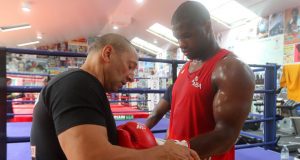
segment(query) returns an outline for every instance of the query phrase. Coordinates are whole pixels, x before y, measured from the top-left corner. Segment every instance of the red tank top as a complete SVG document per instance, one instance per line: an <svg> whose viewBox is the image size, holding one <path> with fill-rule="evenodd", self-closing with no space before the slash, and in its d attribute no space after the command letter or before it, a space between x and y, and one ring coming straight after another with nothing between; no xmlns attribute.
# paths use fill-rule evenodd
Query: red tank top
<svg viewBox="0 0 300 160"><path fill-rule="evenodd" d="M171 107L170 125L168 138L172 139L181 140L189 140L193 137L212 131L215 127L215 121L213 115L213 101L215 93L214 93L212 84L212 80L211 76L217 62L224 58L230 52L224 49L222 49L211 58L207 60L203 63L201 68L191 73L190 74L188 69L191 62L187 62L186 64L179 73L178 77L173 87ZM212 156L212 160L234 160L234 146L232 149L226 153L222 155Z"/></svg>

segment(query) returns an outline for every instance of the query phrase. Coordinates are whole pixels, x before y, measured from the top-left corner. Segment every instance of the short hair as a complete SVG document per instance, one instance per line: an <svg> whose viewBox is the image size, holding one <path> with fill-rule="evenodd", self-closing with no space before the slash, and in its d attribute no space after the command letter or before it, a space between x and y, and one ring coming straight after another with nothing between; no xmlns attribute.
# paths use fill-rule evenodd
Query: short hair
<svg viewBox="0 0 300 160"><path fill-rule="evenodd" d="M102 37L97 37L93 43L89 46L88 53L90 53L94 51L98 52L100 50L106 45L112 45L114 49L121 52L126 51L131 51L133 47L131 43L131 42L121 35L113 33L109 33L107 34L100 36Z"/></svg>
<svg viewBox="0 0 300 160"><path fill-rule="evenodd" d="M195 1L186 1L179 6L174 13L171 20L171 24L174 25L179 22L186 22L196 24L201 24L210 21L210 16L209 11L206 9L207 8L200 3Z"/></svg>

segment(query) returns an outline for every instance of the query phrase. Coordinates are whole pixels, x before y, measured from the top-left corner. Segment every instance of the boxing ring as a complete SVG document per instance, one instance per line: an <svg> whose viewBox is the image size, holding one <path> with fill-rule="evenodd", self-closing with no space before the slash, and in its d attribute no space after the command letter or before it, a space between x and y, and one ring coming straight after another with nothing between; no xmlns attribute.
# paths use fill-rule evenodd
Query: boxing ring
<svg viewBox="0 0 300 160"><path fill-rule="evenodd" d="M28 113L20 114L16 114L15 116L25 117L25 120L15 120L23 122L7 122L7 116L6 105L7 101L6 97L6 93L19 92L35 93L40 91L42 87L16 86L11 86L7 87L6 84L5 79L7 75L6 70L6 54L13 53L21 54L44 55L71 57L86 57L86 54L65 52L42 51L8 48L0 48L0 78L1 76L0 86L1 90L0 97L0 160L11 159L11 160L26 159L30 159L30 147L29 140L32 114ZM276 135L276 97L275 93L276 89L277 73L278 66L275 64L268 64L264 65L250 65L254 72L265 72L265 79L264 83L265 87L263 90L255 90L255 93L264 94L264 115L258 115L259 119L253 120L247 120L246 123L251 123L260 122L264 123L264 136L261 137L247 132L241 131L241 136L245 136L252 137L261 141L260 143L250 144L236 145L236 160L249 160L253 159L258 160L262 160L266 157L273 160L280 159L279 153L269 150L274 148L277 142ZM125 114L135 115L127 120L117 120L115 124L119 125L129 121L145 122L146 118L149 114L149 113L133 109L134 110L128 110L115 110L115 115L127 115ZM146 58L140 58L139 61L164 63L168 63L172 65L172 77L174 83L177 75L177 70L178 64L182 64L186 61L154 59ZM164 118L151 130L157 138L165 138L165 133L168 127L169 121ZM119 89L119 93L164 93L165 89L153 90L146 88L138 88L130 89ZM118 106L114 106L113 108L118 108Z"/></svg>

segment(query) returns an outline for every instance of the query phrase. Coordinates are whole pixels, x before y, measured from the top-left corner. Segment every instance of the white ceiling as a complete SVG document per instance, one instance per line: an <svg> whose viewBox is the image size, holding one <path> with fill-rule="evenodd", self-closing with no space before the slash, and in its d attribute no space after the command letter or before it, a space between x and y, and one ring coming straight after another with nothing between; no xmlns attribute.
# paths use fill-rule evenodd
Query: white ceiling
<svg viewBox="0 0 300 160"><path fill-rule="evenodd" d="M144 0L143 4L136 3L136 0L0 0L0 26L5 26L26 23L31 24L32 28L28 29L9 32L0 32L0 46L14 47L18 44L37 40L36 37L39 32L43 34L43 39L40 40L41 44L49 44L82 37L95 36L110 32L116 32L125 35L129 40L136 36L151 42L156 39L159 47L167 48L172 45L146 31L149 26L156 22L164 25L170 28L170 22L171 16L177 6L186 0ZM236 0L246 7L252 10L260 16L265 16L291 7L300 6L300 0ZM28 1L31 5L31 12L26 13L21 10L21 5L23 1ZM221 24L213 21L213 27L216 33L228 29ZM120 29L116 31L111 28L115 24L119 25Z"/></svg>

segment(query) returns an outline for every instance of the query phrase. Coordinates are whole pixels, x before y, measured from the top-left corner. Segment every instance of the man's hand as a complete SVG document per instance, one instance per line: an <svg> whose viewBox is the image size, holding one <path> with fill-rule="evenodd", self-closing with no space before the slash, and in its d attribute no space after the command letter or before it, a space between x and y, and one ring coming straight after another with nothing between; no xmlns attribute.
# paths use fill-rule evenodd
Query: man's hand
<svg viewBox="0 0 300 160"><path fill-rule="evenodd" d="M164 145L161 146L164 148L165 153L167 153L167 155L166 159L183 160L200 160L199 156L198 155L194 150L190 149L187 147L180 145L176 144L175 141L171 140L167 140Z"/></svg>

